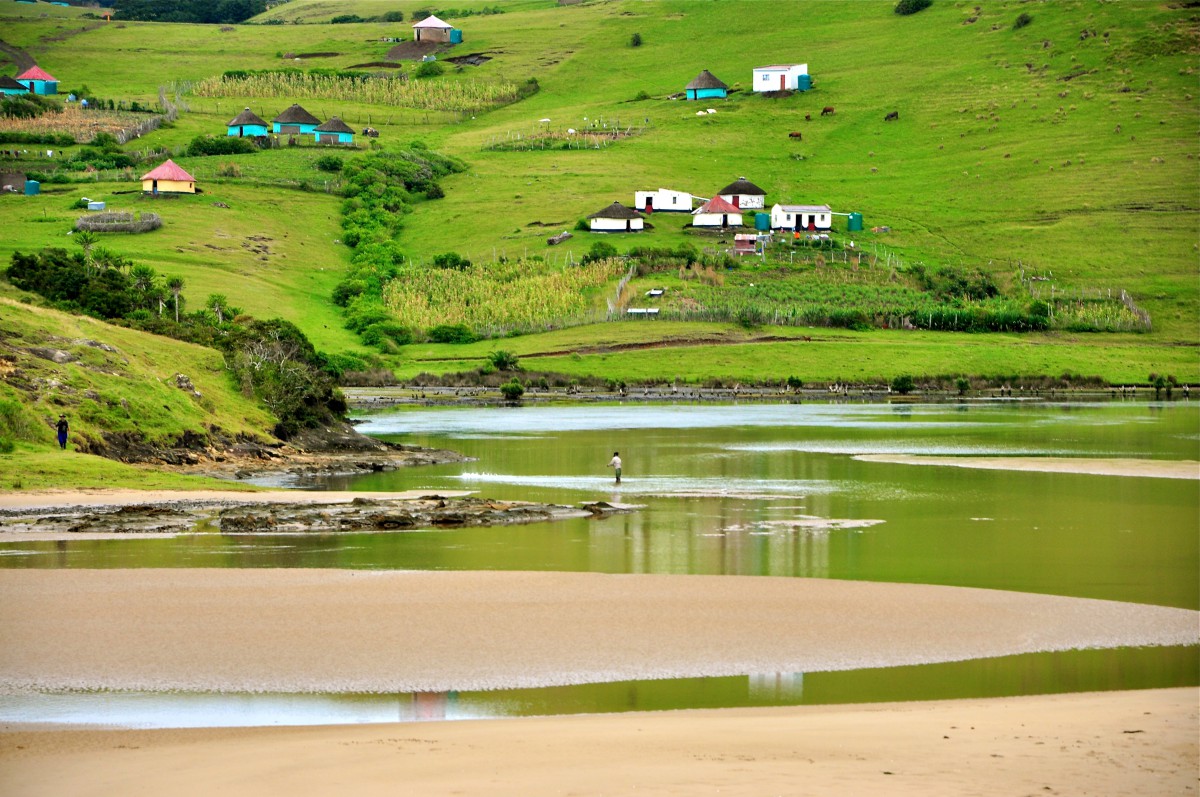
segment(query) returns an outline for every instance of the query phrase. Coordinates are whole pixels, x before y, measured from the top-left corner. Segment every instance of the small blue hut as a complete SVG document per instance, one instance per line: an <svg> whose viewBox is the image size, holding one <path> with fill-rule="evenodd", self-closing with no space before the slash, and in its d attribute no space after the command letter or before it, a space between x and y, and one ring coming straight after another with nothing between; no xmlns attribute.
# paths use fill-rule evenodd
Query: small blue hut
<svg viewBox="0 0 1200 797"><path fill-rule="evenodd" d="M332 116L330 120L314 128L315 141L322 144L354 144L354 130L336 116Z"/></svg>
<svg viewBox="0 0 1200 797"><path fill-rule="evenodd" d="M28 87L8 75L0 76L0 94L6 95L22 95L30 93Z"/></svg>
<svg viewBox="0 0 1200 797"><path fill-rule="evenodd" d="M248 107L236 117L227 124L227 135L231 137L256 137L268 135L267 123L255 114Z"/></svg>
<svg viewBox="0 0 1200 797"><path fill-rule="evenodd" d="M726 98L728 86L705 69L685 87L687 100L694 100L710 98Z"/></svg>
<svg viewBox="0 0 1200 797"><path fill-rule="evenodd" d="M40 95L52 95L57 94L57 79L39 67L35 65L16 76L16 80L26 86L30 92Z"/></svg>

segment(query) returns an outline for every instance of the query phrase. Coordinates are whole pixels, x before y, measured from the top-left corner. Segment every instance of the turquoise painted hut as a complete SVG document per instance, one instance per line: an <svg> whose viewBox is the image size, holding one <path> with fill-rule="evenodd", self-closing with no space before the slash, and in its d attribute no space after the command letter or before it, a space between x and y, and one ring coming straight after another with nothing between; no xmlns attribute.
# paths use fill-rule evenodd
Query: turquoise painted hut
<svg viewBox="0 0 1200 797"><path fill-rule="evenodd" d="M268 135L268 127L266 122L254 113L247 107L236 117L227 124L227 135L231 137L255 137Z"/></svg>
<svg viewBox="0 0 1200 797"><path fill-rule="evenodd" d="M354 144L354 130L350 127L337 116L333 116L330 120L314 128L315 140L321 144Z"/></svg>
<svg viewBox="0 0 1200 797"><path fill-rule="evenodd" d="M0 94L7 95L22 95L30 93L28 87L8 75L0 76Z"/></svg>
<svg viewBox="0 0 1200 797"><path fill-rule="evenodd" d="M26 86L30 92L40 95L52 95L57 94L57 79L39 67L35 65L16 76L16 80Z"/></svg>
<svg viewBox="0 0 1200 797"><path fill-rule="evenodd" d="M272 129L275 134L312 134L321 121L297 104L293 104L272 121Z"/></svg>
<svg viewBox="0 0 1200 797"><path fill-rule="evenodd" d="M705 69L685 87L687 100L696 100L710 98L723 98L727 97L728 86Z"/></svg>

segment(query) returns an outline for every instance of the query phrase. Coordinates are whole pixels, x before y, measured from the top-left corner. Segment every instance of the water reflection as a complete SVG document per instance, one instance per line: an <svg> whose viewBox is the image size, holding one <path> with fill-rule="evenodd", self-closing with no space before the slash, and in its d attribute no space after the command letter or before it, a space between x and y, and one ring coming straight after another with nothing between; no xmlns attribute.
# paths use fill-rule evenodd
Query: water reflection
<svg viewBox="0 0 1200 797"><path fill-rule="evenodd" d="M388 723L658 710L883 702L1199 685L1198 647L1167 647L1032 654L954 663L836 672L792 673L759 673L742 676L616 682L528 689L377 694L249 694L104 692L32 693L0 695L0 722L100 725L133 728L169 728Z"/></svg>

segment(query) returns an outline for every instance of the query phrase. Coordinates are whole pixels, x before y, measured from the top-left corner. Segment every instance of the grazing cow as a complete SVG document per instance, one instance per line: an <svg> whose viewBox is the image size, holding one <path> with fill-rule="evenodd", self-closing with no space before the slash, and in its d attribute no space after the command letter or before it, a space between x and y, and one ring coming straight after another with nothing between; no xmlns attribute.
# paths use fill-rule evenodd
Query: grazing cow
<svg viewBox="0 0 1200 797"><path fill-rule="evenodd" d="M898 111L893 111L885 115L884 121L891 121L898 120L899 116Z"/></svg>
<svg viewBox="0 0 1200 797"><path fill-rule="evenodd" d="M820 114L822 116L833 115L835 111L834 107L830 106L825 106L822 110Z"/></svg>
<svg viewBox="0 0 1200 797"><path fill-rule="evenodd" d="M805 114L805 121L811 121L811 114Z"/></svg>
<svg viewBox="0 0 1200 797"><path fill-rule="evenodd" d="M802 133L797 131L789 132L789 138L800 140L802 139Z"/></svg>

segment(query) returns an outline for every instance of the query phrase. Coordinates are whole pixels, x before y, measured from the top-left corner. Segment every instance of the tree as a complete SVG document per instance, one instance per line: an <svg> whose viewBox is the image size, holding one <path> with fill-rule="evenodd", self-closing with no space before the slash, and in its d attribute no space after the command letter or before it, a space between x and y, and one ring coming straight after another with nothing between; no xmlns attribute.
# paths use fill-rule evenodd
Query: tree
<svg viewBox="0 0 1200 797"><path fill-rule="evenodd" d="M908 375L902 375L894 378L891 383L891 390L902 395L908 395L914 388L914 381L912 377Z"/></svg>
<svg viewBox="0 0 1200 797"><path fill-rule="evenodd" d="M523 395L525 391L523 386L519 380L513 378L510 382L500 386L500 391L505 400L512 402L518 401Z"/></svg>
<svg viewBox="0 0 1200 797"><path fill-rule="evenodd" d="M73 240L83 250L85 266L90 273L92 267L93 255L93 249L97 243L98 239L95 233L89 230L83 230L75 233Z"/></svg>
<svg viewBox="0 0 1200 797"><path fill-rule="evenodd" d="M211 294L206 301L206 307L211 310L217 318L218 324L224 324L226 316L231 317L236 315L236 310L230 307L227 297L221 294Z"/></svg>
<svg viewBox="0 0 1200 797"><path fill-rule="evenodd" d="M488 358L491 365L500 371L512 371L519 370L519 364L517 355L505 350L498 350L489 353Z"/></svg>
<svg viewBox="0 0 1200 797"><path fill-rule="evenodd" d="M175 322L179 323L180 295L184 286L184 281L178 277L173 277L168 280L167 285L168 290L172 293L174 300L174 306Z"/></svg>

